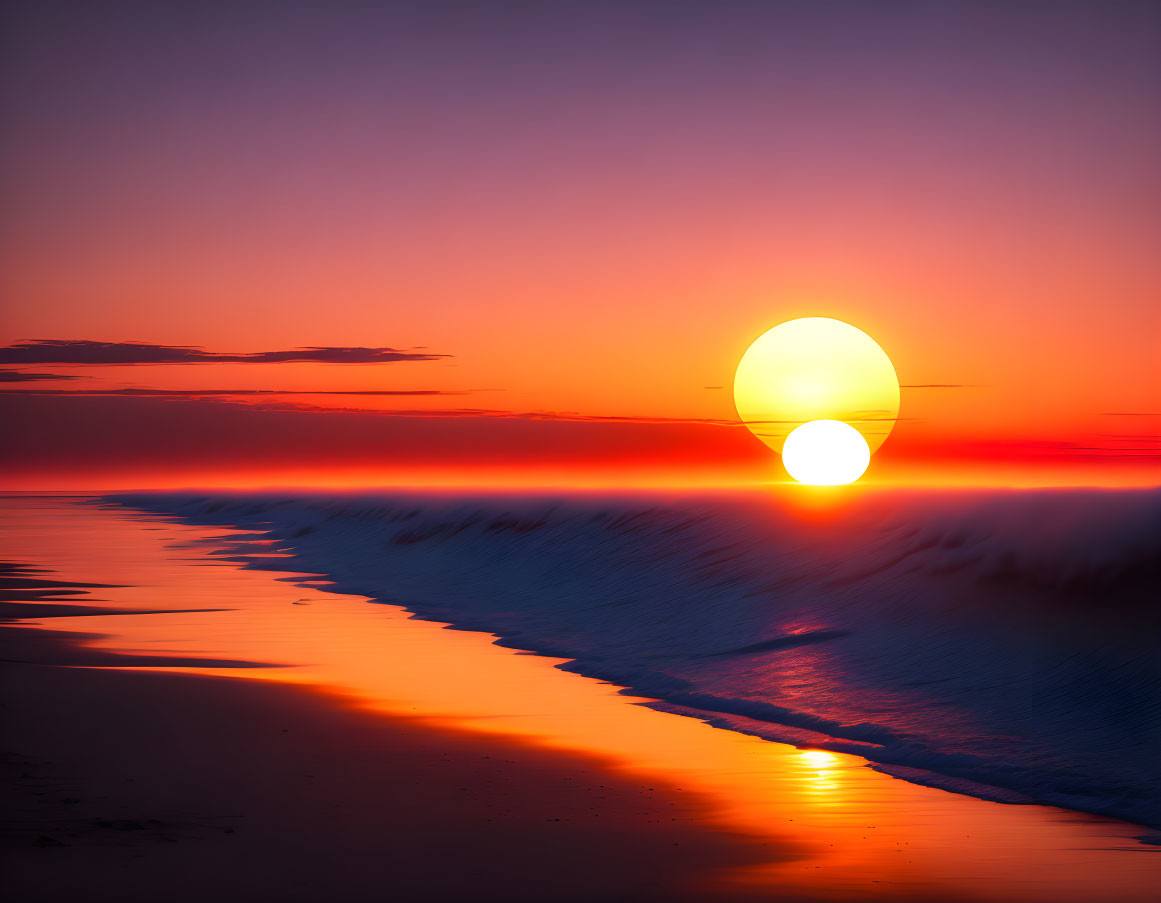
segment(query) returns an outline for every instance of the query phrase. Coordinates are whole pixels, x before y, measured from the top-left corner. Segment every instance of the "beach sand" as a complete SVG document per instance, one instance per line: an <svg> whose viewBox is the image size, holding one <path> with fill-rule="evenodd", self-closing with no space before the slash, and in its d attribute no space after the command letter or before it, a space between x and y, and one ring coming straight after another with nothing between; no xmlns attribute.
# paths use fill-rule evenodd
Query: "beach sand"
<svg viewBox="0 0 1161 903"><path fill-rule="evenodd" d="M683 900L715 869L772 859L781 853L756 841L697 826L706 804L658 780L651 789L613 773L594 757L552 751L358 709L348 700L317 689L215 677L55 666L47 645L30 630L6 626L3 633L5 831L7 899L16 901L301 900ZM78 651L58 642L63 661L76 662Z"/></svg>

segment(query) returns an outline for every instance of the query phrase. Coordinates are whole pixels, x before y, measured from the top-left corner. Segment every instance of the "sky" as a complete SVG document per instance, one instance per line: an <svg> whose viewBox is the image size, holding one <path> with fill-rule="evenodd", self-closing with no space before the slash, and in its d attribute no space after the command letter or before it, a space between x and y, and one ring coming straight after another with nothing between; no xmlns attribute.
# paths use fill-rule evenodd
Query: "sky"
<svg viewBox="0 0 1161 903"><path fill-rule="evenodd" d="M867 331L890 356L903 387L899 420L866 477L884 482L1141 485L1161 483L1161 267L1161 7L1152 2L889 2L317 2L16 2L4 6L0 109L9 135L0 153L0 407L12 428L0 445L1 486L16 489L201 485L414 483L715 484L784 479L777 457L739 425L730 390L737 361L758 335L795 316L834 316Z"/></svg>

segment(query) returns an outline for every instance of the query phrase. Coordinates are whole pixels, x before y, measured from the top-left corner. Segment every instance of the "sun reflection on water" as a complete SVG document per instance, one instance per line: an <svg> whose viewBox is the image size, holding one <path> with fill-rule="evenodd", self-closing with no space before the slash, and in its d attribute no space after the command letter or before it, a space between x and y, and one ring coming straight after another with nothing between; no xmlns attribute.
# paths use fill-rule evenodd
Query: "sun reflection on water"
<svg viewBox="0 0 1161 903"><path fill-rule="evenodd" d="M804 792L811 795L818 795L829 794L838 789L839 783L837 779L836 769L840 764L840 758L835 754L820 750L804 750L799 753L798 757L805 773Z"/></svg>

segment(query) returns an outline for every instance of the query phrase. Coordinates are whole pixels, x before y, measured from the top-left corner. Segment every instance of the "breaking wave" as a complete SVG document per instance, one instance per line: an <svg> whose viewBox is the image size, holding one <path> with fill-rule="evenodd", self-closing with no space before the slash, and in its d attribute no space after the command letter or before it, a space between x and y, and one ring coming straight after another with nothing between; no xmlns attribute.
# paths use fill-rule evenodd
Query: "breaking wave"
<svg viewBox="0 0 1161 903"><path fill-rule="evenodd" d="M1161 591L1161 491L1046 490L984 493L878 492L826 508L763 493L669 496L508 496L281 494L141 494L110 497L119 504L201 523L261 531L305 571L329 575L338 591L364 595L461 628L493 632L504 645L572 660L564 667L656 700L655 707L774 740L862 755L881 770L905 779L1005 802L1042 802L1161 827ZM286 569L287 561L253 557L249 566Z"/></svg>

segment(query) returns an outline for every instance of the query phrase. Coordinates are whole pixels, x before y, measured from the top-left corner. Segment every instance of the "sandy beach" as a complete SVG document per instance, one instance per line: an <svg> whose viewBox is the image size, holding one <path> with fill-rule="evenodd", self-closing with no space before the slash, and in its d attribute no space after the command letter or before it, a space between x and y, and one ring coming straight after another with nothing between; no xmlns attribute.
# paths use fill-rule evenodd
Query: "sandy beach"
<svg viewBox="0 0 1161 903"><path fill-rule="evenodd" d="M653 900L687 898L716 869L759 862L781 854L756 841L697 827L706 805L695 796L659 782L647 790L591 757L539 751L527 745L435 728L415 720L356 710L347 699L310 689L219 678L54 666L43 663L4 664L5 734L5 754L5 882L11 899L24 901L277 900L538 900L549 885L566 877L565 899ZM5 627L4 659L28 656L27 630Z"/></svg>
<svg viewBox="0 0 1161 903"><path fill-rule="evenodd" d="M1037 806L1006 806L901 782L866 768L856 757L793 749L636 705L616 687L557 670L557 660L496 647L487 634L449 630L357 597L327 592L319 575L246 569L214 552L229 535L122 510L100 510L77 499L6 501L5 545L26 564L5 577L3 647L6 882L20 901L285 900L541 900L617 900L1093 900L1150 900L1161 862L1134 825Z"/></svg>
<svg viewBox="0 0 1161 903"><path fill-rule="evenodd" d="M559 900L697 899L714 872L791 856L790 849L772 849L767 841L698 826L709 806L698 795L661 780L640 781L617 772L598 756L541 749L526 741L442 727L420 717L368 711L358 700L321 687L185 673L158 673L156 668L214 668L216 675L257 663L224 659L118 653L95 645L110 616L144 617L174 612L68 603L99 587L48 579L37 569L8 565L0 579L0 678L3 688L4 873L10 899L25 901L107 901L540 900L549 885ZM93 632L52 630L54 622L90 626Z"/></svg>

